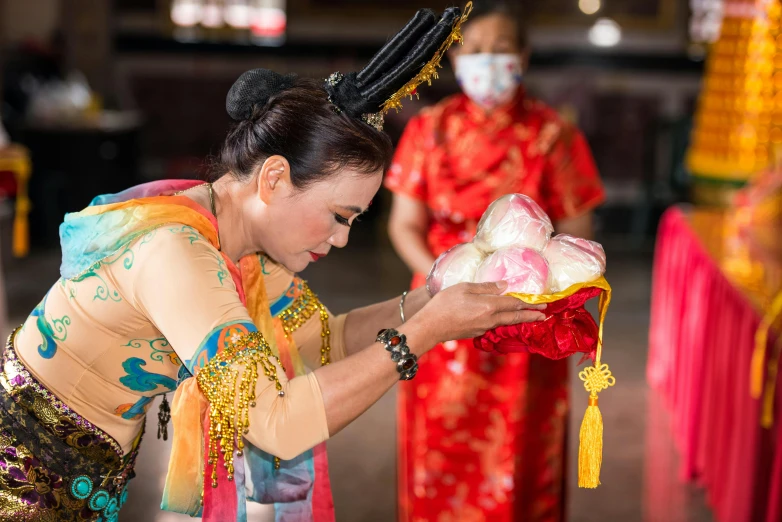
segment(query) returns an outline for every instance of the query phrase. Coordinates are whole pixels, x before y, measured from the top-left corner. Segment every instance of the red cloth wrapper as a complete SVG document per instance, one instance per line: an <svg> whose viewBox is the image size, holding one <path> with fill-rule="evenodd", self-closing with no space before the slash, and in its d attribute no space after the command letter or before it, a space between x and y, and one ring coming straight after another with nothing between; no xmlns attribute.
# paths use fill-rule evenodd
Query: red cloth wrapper
<svg viewBox="0 0 782 522"><path fill-rule="evenodd" d="M498 327L473 340L475 347L484 351L504 354L521 352L538 354L553 360L563 359L576 353L583 353L582 363L586 358L594 359L598 341L598 326L591 314L585 308L585 304L588 300L601 295L602 289L593 287L586 287L569 296L549 304L543 312L546 316L546 320L537 322Z"/></svg>

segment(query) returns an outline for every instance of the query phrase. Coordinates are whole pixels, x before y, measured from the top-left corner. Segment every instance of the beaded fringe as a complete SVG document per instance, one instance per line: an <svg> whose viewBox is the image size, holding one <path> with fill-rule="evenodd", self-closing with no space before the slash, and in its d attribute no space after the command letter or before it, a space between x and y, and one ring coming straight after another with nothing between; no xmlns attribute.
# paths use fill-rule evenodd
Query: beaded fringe
<svg viewBox="0 0 782 522"><path fill-rule="evenodd" d="M321 347L321 365L324 366L330 364L330 338L329 317L328 312L325 307L305 282L303 282L302 287L303 293L290 307L282 311L279 316L285 333L286 338L290 339L293 332L294 332L306 323L317 311L321 321L321 336L322 340Z"/></svg>
<svg viewBox="0 0 782 522"><path fill-rule="evenodd" d="M217 466L221 454L228 473L228 480L232 480L234 473L234 448L241 457L244 448L243 435L249 434L249 408L255 407L255 390L260 368L269 380L274 382L279 394L284 395L277 373L277 369L271 360L274 356L270 346L261 333L253 332L242 337L212 358L196 377L199 387L209 402L209 415L210 421L208 439L209 452L208 456L212 471L211 477L212 487L217 487ZM232 365L245 365L240 374L240 370L235 369Z"/></svg>

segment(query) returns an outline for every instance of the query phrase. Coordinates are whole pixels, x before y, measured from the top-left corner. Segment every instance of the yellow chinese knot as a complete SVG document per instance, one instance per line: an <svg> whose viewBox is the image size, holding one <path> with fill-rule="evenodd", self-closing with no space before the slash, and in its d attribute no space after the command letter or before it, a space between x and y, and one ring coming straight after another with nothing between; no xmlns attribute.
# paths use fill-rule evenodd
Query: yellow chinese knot
<svg viewBox="0 0 782 522"><path fill-rule="evenodd" d="M605 277L601 277L595 281L575 284L563 291L546 295L536 295L511 293L510 295L530 304L552 303L568 297L585 288L598 288L602 290L599 302L599 323L598 340L594 365L587 368L580 372L579 376L589 394L589 403L582 422L579 435L578 486L584 488L595 488L600 484L599 475L602 462L603 432L602 416L598 407L598 393L603 390L614 385L616 381L612 375L607 364L601 364L603 340L603 328L608 306L611 300L611 288Z"/></svg>
<svg viewBox="0 0 782 522"><path fill-rule="evenodd" d="M578 486L584 488L595 488L601 483L599 478L602 461L603 437L603 422L601 413L598 406L598 393L610 387L615 385L616 381L607 364L601 363L603 336L603 326L607 308L611 298L611 290L606 281L606 287L600 297L599 306L599 322L598 343L594 365L584 369L579 375L589 396L589 402L580 428L579 439L578 472Z"/></svg>

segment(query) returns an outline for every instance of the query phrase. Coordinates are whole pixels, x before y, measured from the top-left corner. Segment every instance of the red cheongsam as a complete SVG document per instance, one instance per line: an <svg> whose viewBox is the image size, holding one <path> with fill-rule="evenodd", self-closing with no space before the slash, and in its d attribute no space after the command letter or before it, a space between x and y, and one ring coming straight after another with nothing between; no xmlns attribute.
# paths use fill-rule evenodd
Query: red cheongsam
<svg viewBox="0 0 782 522"><path fill-rule="evenodd" d="M471 341L449 342L435 348L421 360L416 379L401 384L399 395L399 520L403 522L563 522L569 385L567 360L551 361L540 356L521 353L502 355L476 350ZM462 94L450 97L412 119L403 134L385 184L392 191L422 201L430 212L427 242L434 256L473 237L480 217L491 202L507 193L524 193L538 202L554 222L588 213L603 201L604 193L590 150L581 132L561 119L554 110L521 92L511 106L485 114ZM415 274L412 287L423 285L425 274Z"/></svg>

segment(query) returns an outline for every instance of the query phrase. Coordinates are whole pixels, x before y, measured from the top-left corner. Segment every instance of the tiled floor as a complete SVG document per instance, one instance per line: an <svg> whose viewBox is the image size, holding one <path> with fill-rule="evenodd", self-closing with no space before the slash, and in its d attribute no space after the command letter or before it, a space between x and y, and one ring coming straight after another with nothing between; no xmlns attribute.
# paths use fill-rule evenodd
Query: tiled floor
<svg viewBox="0 0 782 522"><path fill-rule="evenodd" d="M617 386L601 395L601 408L605 422L605 445L602 484L597 490L579 490L571 479L569 501L569 520L573 522L706 522L712 520L700 493L691 487L680 483L676 474L676 457L666 424L666 416L646 386L644 377L647 343L650 276L650 255L624 253L609 246L609 278L615 291L614 303L609 311L604 357L618 380ZM363 416L329 442L330 467L338 520L342 522L381 522L395 520L395 397L392 390ZM323 260L306 273L311 284L334 311L338 312L399 294L406 287L409 277L404 267L389 251L385 240L354 245ZM158 508L169 451L168 444L154 438L157 409L153 405L149 414L149 434L144 442L137 470L139 476L131 483L130 500L119 519L124 522L171 522L189 520L183 516L161 513ZM54 254L34 256L23 263L14 263L7 267L11 317L17 322L40 300L48 285L56 279L58 260ZM571 433L576 434L587 396L573 371ZM250 519L256 521L274 520L267 508L252 510ZM572 437L571 462L576 454L577 437ZM573 462L571 476L575 479L575 466Z"/></svg>

